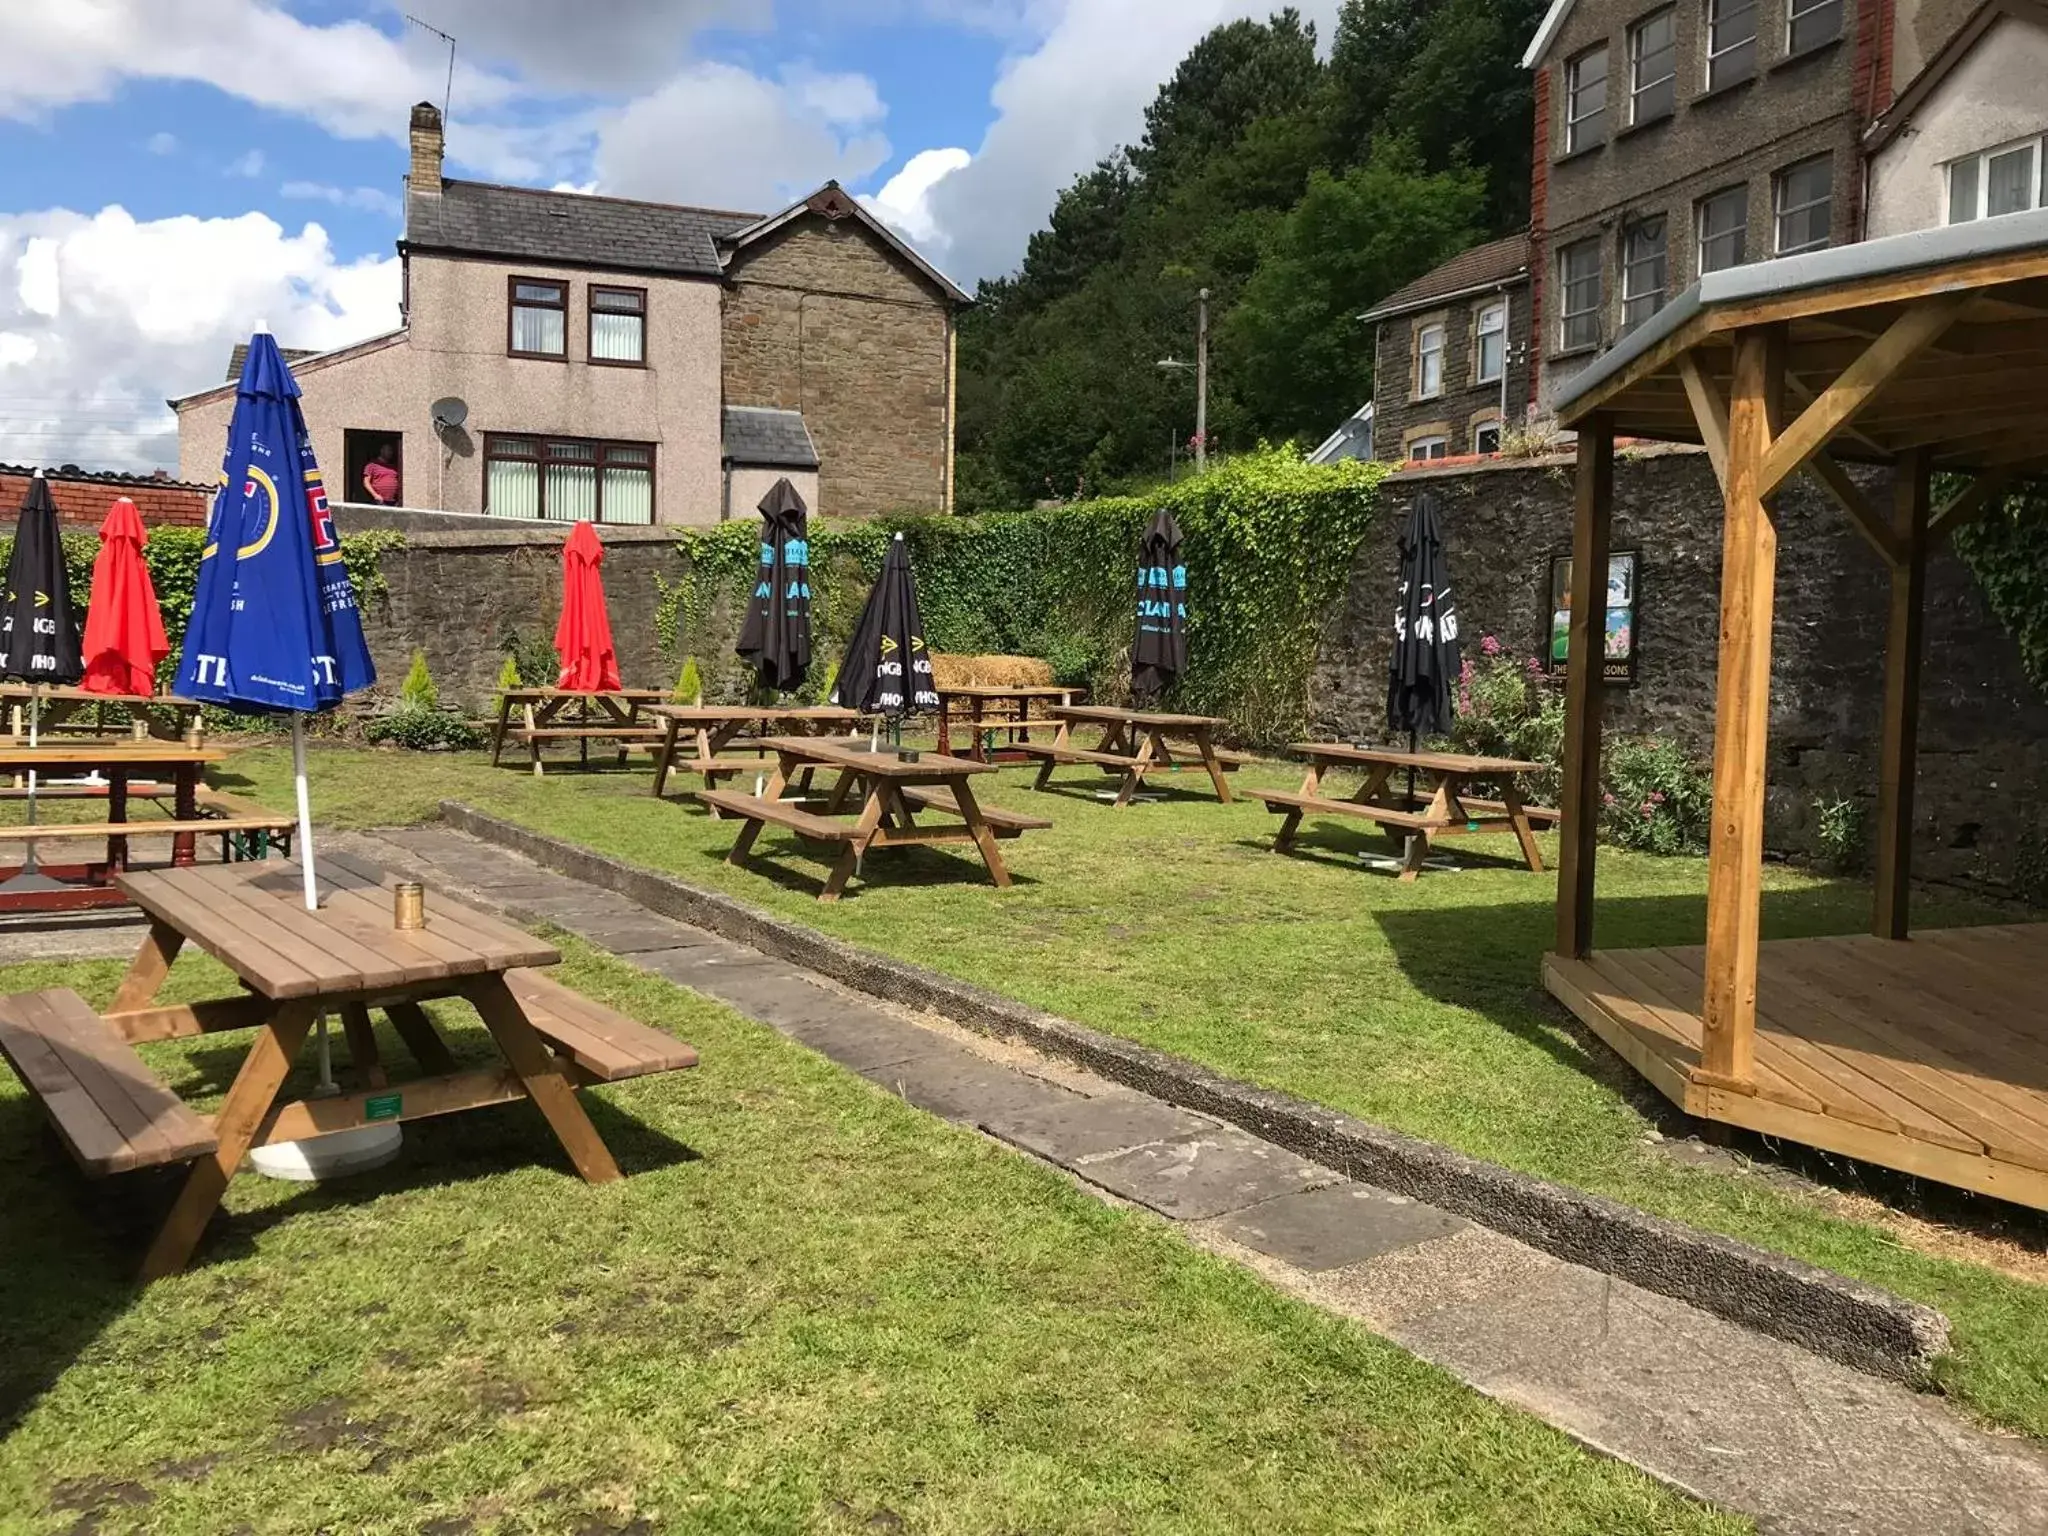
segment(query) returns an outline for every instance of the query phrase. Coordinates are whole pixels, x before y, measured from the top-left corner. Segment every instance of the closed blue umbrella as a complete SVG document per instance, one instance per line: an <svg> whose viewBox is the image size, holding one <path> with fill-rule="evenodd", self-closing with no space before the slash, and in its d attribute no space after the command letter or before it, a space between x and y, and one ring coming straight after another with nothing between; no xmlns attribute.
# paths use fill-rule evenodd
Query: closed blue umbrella
<svg viewBox="0 0 2048 1536"><path fill-rule="evenodd" d="M272 336L261 330L251 339L231 421L220 486L212 508L176 685L181 696L249 711L291 713L300 845L308 909L317 906L302 717L336 706L344 696L373 684L376 674L361 627L361 616L298 400L300 391Z"/></svg>

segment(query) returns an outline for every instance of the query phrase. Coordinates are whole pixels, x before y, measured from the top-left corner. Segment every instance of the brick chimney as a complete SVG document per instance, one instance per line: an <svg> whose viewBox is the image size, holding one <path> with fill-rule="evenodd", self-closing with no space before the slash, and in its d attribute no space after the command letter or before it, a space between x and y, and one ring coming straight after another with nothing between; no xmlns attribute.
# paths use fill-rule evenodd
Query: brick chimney
<svg viewBox="0 0 2048 1536"><path fill-rule="evenodd" d="M422 102L412 107L410 119L410 168L407 180L411 194L439 196L442 189L442 171L444 144L444 128L441 112L432 103Z"/></svg>

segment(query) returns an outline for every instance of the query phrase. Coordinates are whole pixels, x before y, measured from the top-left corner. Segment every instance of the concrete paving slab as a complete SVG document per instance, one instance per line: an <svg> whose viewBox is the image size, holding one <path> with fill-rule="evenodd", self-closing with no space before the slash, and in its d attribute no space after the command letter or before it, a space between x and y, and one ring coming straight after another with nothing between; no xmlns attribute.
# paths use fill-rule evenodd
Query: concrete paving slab
<svg viewBox="0 0 2048 1536"><path fill-rule="evenodd" d="M687 984L777 1028L830 1023L893 1025L898 1022L886 1013L786 971L734 966L701 966L683 973Z"/></svg>
<svg viewBox="0 0 2048 1536"><path fill-rule="evenodd" d="M1067 1090L943 1041L935 1041L934 1048L881 1070L863 1074L918 1107L960 1124L979 1125L987 1119L1034 1109L1045 1109L1076 1098Z"/></svg>
<svg viewBox="0 0 2048 1536"><path fill-rule="evenodd" d="M619 955L630 956L651 952L674 951L690 948L691 931L681 925L655 920L643 919L639 921L564 924L582 939Z"/></svg>
<svg viewBox="0 0 2048 1536"><path fill-rule="evenodd" d="M891 1020L849 1023L841 1019L798 1024L786 1028L787 1034L856 1074L878 1079L891 1068L945 1046L928 1032Z"/></svg>
<svg viewBox="0 0 2048 1536"><path fill-rule="evenodd" d="M1081 1164L1075 1171L1088 1180L1176 1220L1200 1220L1338 1180L1337 1174L1235 1130L1220 1129L1203 1134L1144 1146Z"/></svg>
<svg viewBox="0 0 2048 1536"><path fill-rule="evenodd" d="M1058 1164L1068 1165L1158 1141L1189 1136L1217 1128L1212 1121L1145 1097L1109 1097L1073 1100L994 1115L980 1122L988 1132Z"/></svg>
<svg viewBox="0 0 2048 1536"><path fill-rule="evenodd" d="M1357 1183L1343 1183L1280 1197L1221 1217L1216 1225L1227 1238L1309 1272L1337 1269L1384 1253L1448 1236L1469 1225L1462 1219L1419 1201Z"/></svg>

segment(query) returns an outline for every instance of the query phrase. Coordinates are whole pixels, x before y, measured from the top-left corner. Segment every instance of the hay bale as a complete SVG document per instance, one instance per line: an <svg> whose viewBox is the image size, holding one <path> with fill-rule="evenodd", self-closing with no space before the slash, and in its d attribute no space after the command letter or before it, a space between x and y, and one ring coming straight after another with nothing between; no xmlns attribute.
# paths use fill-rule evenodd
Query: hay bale
<svg viewBox="0 0 2048 1536"><path fill-rule="evenodd" d="M1013 656L974 656L955 654L933 653L932 660L936 686L942 690L966 686L1039 686L1054 683L1054 673L1050 663L1037 658Z"/></svg>

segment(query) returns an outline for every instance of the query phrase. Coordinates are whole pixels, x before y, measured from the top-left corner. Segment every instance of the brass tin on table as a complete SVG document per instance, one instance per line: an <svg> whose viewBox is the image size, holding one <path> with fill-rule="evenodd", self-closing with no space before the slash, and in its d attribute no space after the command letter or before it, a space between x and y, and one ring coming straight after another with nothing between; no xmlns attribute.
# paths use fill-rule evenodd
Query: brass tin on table
<svg viewBox="0 0 2048 1536"><path fill-rule="evenodd" d="M187 749L198 750L204 746L204 723L195 715L187 725L183 739Z"/></svg>
<svg viewBox="0 0 2048 1536"><path fill-rule="evenodd" d="M149 723L146 719L138 717L131 720L130 725L131 739L139 744L148 741L150 733Z"/></svg>
<svg viewBox="0 0 2048 1536"><path fill-rule="evenodd" d="M419 930L425 926L423 885L415 881L401 881L394 887L394 927L399 930Z"/></svg>

